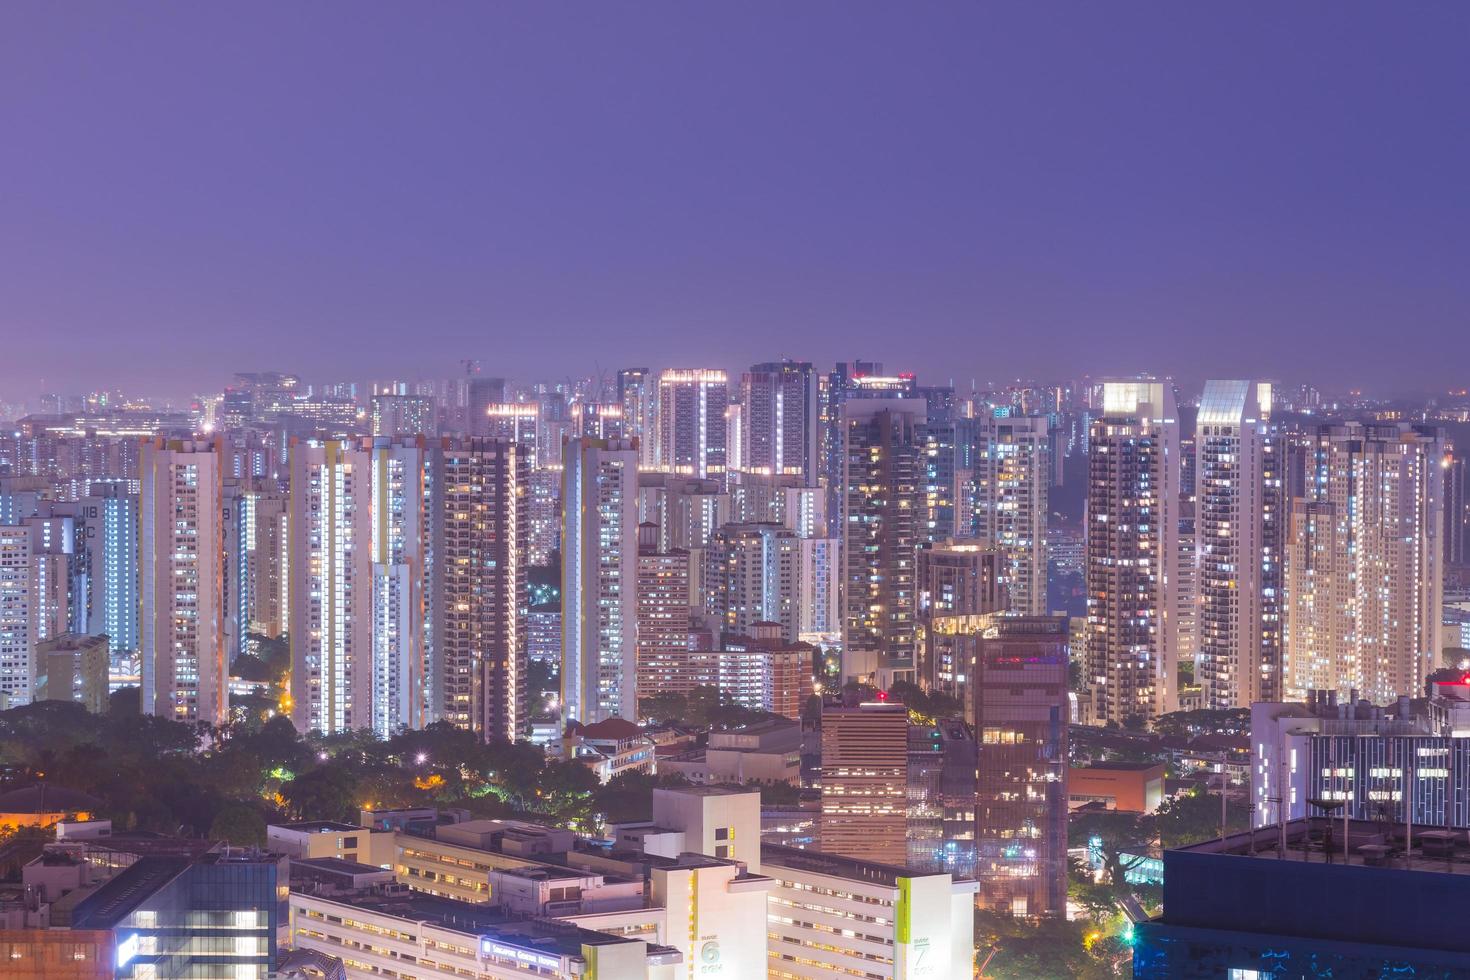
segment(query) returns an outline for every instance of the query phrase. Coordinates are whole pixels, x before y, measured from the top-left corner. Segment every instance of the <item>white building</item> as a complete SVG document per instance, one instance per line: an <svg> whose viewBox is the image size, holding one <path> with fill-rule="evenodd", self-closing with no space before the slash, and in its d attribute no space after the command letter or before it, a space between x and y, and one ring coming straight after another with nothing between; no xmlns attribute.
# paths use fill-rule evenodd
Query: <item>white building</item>
<svg viewBox="0 0 1470 980"><path fill-rule="evenodd" d="M289 571L290 577L290 619L292 720L300 731L337 732L371 726L373 631L371 541L371 453L343 441L293 440L290 449Z"/></svg>
<svg viewBox="0 0 1470 980"><path fill-rule="evenodd" d="M1150 380L1104 382L1102 415L1092 422L1089 433L1089 486L1086 515L1087 643L1087 677L1097 724L1139 718L1148 721L1177 708L1177 669L1179 425L1171 383Z"/></svg>
<svg viewBox="0 0 1470 980"><path fill-rule="evenodd" d="M1287 597L1285 697L1298 699L1311 689L1358 690L1376 704L1420 692L1442 649L1443 479L1444 438L1441 430L1420 426L1344 424L1314 428L1294 449L1305 456L1303 494L1292 502L1286 561Z"/></svg>
<svg viewBox="0 0 1470 980"><path fill-rule="evenodd" d="M1271 386L1263 381L1208 381L1205 388L1196 422L1195 587L1199 600L1195 607L1196 675L1203 687L1205 708L1238 708L1281 696L1284 519L1284 444L1270 424Z"/></svg>
<svg viewBox="0 0 1470 980"><path fill-rule="evenodd" d="M970 479L970 532L1001 549L1005 559L1003 578L1011 610L1024 615L1041 615L1046 612L1048 560L1046 536L1052 461L1047 418L997 417L991 415L975 420L974 472Z"/></svg>
<svg viewBox="0 0 1470 980"><path fill-rule="evenodd" d="M704 478L724 479L727 466L726 442L727 438L726 412L729 402L727 376L724 371L704 369L667 369L660 374L658 419L659 441L658 467L664 471Z"/></svg>
<svg viewBox="0 0 1470 980"><path fill-rule="evenodd" d="M611 717L636 718L636 650L638 527L637 504L637 447L630 441L617 440L570 439L564 448L562 563L563 644L562 671L564 718L588 724Z"/></svg>
<svg viewBox="0 0 1470 980"><path fill-rule="evenodd" d="M159 439L144 442L141 460L139 579L140 583L141 697L143 712L182 720L223 724L227 717L228 677L224 638L222 488L221 474L222 442Z"/></svg>

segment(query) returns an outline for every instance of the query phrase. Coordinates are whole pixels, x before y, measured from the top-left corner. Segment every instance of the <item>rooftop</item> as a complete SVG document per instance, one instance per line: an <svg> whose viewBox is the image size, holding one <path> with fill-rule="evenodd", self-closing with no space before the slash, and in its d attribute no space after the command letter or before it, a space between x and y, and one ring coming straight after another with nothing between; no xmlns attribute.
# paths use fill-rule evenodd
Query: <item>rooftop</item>
<svg viewBox="0 0 1470 980"><path fill-rule="evenodd" d="M520 919L499 911L493 906L468 903L416 893L400 894L362 892L349 897L322 899L328 901L432 926L557 957L581 957L583 947L627 943L627 938L581 928L572 924L551 919ZM650 952L667 952L665 948L649 945Z"/></svg>
<svg viewBox="0 0 1470 980"><path fill-rule="evenodd" d="M368 828L340 822L328 821L302 821L290 823L271 825L275 827L306 833L345 833L368 832Z"/></svg>
<svg viewBox="0 0 1470 980"><path fill-rule="evenodd" d="M1384 868L1437 874L1470 875L1470 836L1465 829L1447 830L1441 827L1413 826L1411 847L1405 848L1406 828L1402 823L1386 824L1375 821L1347 820L1347 848L1343 848L1343 819L1315 816L1288 821L1286 827L1284 860L1355 867ZM1229 855L1264 860L1282 860L1280 828L1273 825L1176 849L1179 853Z"/></svg>
<svg viewBox="0 0 1470 980"><path fill-rule="evenodd" d="M889 887L897 887L898 878L932 877L932 874L908 867L861 860L845 856L767 843L761 843L761 866L786 867L845 879L869 881Z"/></svg>
<svg viewBox="0 0 1470 980"><path fill-rule="evenodd" d="M1072 766L1070 771L1103 771L1136 772L1164 768L1164 763L1158 762L1097 761L1081 767Z"/></svg>
<svg viewBox="0 0 1470 980"><path fill-rule="evenodd" d="M709 786L685 786L669 789L656 789L655 792L659 792L708 797L723 796L752 795L759 795L757 790L740 787L717 785Z"/></svg>

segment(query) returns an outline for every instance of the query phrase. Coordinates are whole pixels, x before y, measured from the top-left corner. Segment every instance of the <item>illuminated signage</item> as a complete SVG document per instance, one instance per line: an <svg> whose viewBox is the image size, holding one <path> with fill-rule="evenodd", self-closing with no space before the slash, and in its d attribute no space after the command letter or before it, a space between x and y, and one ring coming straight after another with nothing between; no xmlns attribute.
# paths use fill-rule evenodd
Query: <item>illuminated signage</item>
<svg viewBox="0 0 1470 980"><path fill-rule="evenodd" d="M559 970L562 964L560 958L534 951L504 944L488 938L481 938L481 956L513 960L518 964L533 965L544 969Z"/></svg>

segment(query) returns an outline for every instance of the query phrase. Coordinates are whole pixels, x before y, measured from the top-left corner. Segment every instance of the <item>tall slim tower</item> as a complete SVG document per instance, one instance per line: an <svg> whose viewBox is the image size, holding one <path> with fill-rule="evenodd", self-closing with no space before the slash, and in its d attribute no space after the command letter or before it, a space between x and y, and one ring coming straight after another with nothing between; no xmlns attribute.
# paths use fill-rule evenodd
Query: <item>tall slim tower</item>
<svg viewBox="0 0 1470 980"><path fill-rule="evenodd" d="M1308 690L1357 691L1374 703L1384 703L1400 695L1419 696L1442 647L1443 431L1428 426L1346 424L1317 427L1305 439L1303 495L1292 501L1287 551L1286 699L1303 700Z"/></svg>
<svg viewBox="0 0 1470 980"><path fill-rule="evenodd" d="M642 523L639 528L637 618L637 687L641 698L670 689L667 682L684 658L689 647L691 573L689 552L682 550L663 552L658 549L658 527L651 523Z"/></svg>
<svg viewBox="0 0 1470 980"><path fill-rule="evenodd" d="M636 651L638 533L637 504L637 444L626 440L569 439L564 445L562 563L563 651L562 678L565 719L587 724L616 716L631 720L637 718Z"/></svg>
<svg viewBox="0 0 1470 980"><path fill-rule="evenodd" d="M1000 548L1005 560L1003 575L1011 611L1026 615L1042 615L1046 612L1048 564L1046 533L1052 465L1048 421L1045 417L1021 418L990 416L974 420L976 445L972 456L973 474L973 516L970 532Z"/></svg>
<svg viewBox="0 0 1470 980"><path fill-rule="evenodd" d="M1156 381L1109 381L1103 385L1103 412L1090 426L1089 477L1086 519L1086 572L1088 599L1087 658L1096 721L1122 723L1134 718L1146 722L1177 707L1177 600L1179 427L1171 383Z"/></svg>
<svg viewBox="0 0 1470 980"><path fill-rule="evenodd" d="M372 607L371 528L371 452L344 441L294 440L290 446L289 587L292 719L299 731L338 732L371 726Z"/></svg>
<svg viewBox="0 0 1470 980"><path fill-rule="evenodd" d="M916 600L914 570L921 523L922 495L919 487L925 403L917 399L851 399L844 404L844 466L841 497L845 571L843 583L844 652L870 651L880 654L880 665L899 666L910 663L914 653Z"/></svg>
<svg viewBox="0 0 1470 980"><path fill-rule="evenodd" d="M185 721L205 721L221 725L227 718L228 687L223 608L222 441L156 439L143 442L141 465L139 574L140 578L141 698L143 712Z"/></svg>
<svg viewBox="0 0 1470 980"><path fill-rule="evenodd" d="M1195 430L1195 519L1198 604L1196 632L1198 643L1196 674L1202 684L1206 708L1248 707L1256 701L1280 701L1284 526L1284 444L1270 423L1271 391L1269 383L1244 381L1207 381Z"/></svg>
<svg viewBox="0 0 1470 980"><path fill-rule="evenodd" d="M526 584L530 531L528 486L533 452L528 446L499 440L471 438L443 440L433 459L432 491L440 495L433 518L435 580L430 604L434 610L430 684L438 689L441 719L472 730L487 740L515 740L529 730L526 695L528 594Z"/></svg>
<svg viewBox="0 0 1470 980"><path fill-rule="evenodd" d="M753 365L742 377L742 411L744 468L756 473L799 476L804 486L816 486L820 468L818 399L819 379L811 363L786 360Z"/></svg>
<svg viewBox="0 0 1470 980"><path fill-rule="evenodd" d="M127 482L119 480L92 481L89 495L80 501L81 514L86 524L92 609L88 621L88 632L94 635L105 633L109 636L109 651L131 653L139 648L138 599L138 496L127 491Z"/></svg>
<svg viewBox="0 0 1470 980"><path fill-rule="evenodd" d="M717 370L699 369L670 369L662 371L659 381L659 468L671 472L724 481L726 468L726 409L729 403L726 372Z"/></svg>
<svg viewBox="0 0 1470 980"><path fill-rule="evenodd" d="M616 376L616 398L623 408L626 437L638 441L640 469L653 469L657 467L659 441L657 432L658 404L657 385L650 370L644 366L619 370Z"/></svg>
<svg viewBox="0 0 1470 980"><path fill-rule="evenodd" d="M371 508L372 728L380 738L389 738L400 728L421 729L429 717L428 646L431 639L429 595L432 547L429 455L424 437L382 438L371 439Z"/></svg>

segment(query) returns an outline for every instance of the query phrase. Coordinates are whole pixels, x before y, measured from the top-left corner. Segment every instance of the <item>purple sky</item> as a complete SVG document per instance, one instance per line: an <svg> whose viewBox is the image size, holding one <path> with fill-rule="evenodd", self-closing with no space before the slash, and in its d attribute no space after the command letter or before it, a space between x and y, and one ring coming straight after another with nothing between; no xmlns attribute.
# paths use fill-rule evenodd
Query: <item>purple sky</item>
<svg viewBox="0 0 1470 980"><path fill-rule="evenodd" d="M1194 378L1254 373L1401 389L1470 383L1470 4L1464 3L570 3L20 3L0 4L0 398L113 384L175 394L220 386L233 370L292 369L314 379L448 375L458 357L482 357L487 371L525 378L674 363L735 367L771 358L880 358L937 381L1153 370Z"/></svg>

